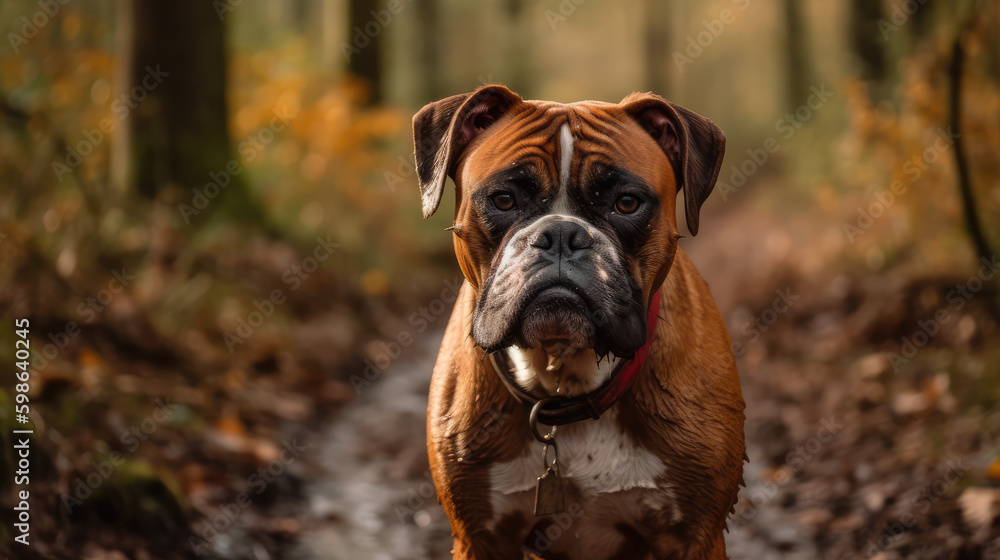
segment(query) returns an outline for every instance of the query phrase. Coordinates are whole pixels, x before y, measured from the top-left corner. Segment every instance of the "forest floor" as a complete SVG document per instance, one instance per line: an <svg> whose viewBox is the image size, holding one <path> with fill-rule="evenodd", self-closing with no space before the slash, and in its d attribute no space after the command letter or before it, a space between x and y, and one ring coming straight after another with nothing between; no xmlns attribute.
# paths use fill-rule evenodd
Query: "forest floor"
<svg viewBox="0 0 1000 560"><path fill-rule="evenodd" d="M32 547L6 546L14 558L415 559L448 557L451 535L428 478L423 426L430 373L449 310L434 313L419 329L406 319L422 306L433 310L458 273L445 273L425 291L381 298L363 297L340 277L319 271L284 303L291 321L281 334L260 333L230 354L217 326L164 335L125 293L39 370L35 397L38 457L32 473ZM702 217L702 233L681 243L710 285L734 340L747 409L745 482L726 540L733 559L998 559L1000 554L1000 332L987 304L997 293L987 285L956 299L956 286L969 286L975 269L916 275L897 268L848 270L836 253L843 246L803 218L783 219L754 208L749 193L746 206L729 204ZM14 315L31 308L37 333L62 331L66 320L46 302L76 298L37 262L0 293L0 304ZM301 257L285 244L262 241L235 255L215 257L214 274L236 277L251 269L262 294L279 281L284 265ZM414 342L359 384L370 360L405 332ZM4 503L0 517L10 532L12 504ZM914 355L901 347L915 340Z"/></svg>

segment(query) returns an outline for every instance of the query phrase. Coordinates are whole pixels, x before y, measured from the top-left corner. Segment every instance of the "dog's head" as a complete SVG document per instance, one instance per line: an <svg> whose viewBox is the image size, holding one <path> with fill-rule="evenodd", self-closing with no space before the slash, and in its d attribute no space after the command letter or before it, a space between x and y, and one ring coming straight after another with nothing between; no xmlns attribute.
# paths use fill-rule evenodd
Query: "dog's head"
<svg viewBox="0 0 1000 560"><path fill-rule="evenodd" d="M478 295L472 318L472 339L487 352L506 350L514 360L518 381L529 391L540 384L550 393L563 382L564 394L591 391L608 377L610 362L604 372L596 363L606 355L629 359L645 342L650 298L665 279L676 251L675 198L683 189L688 230L697 234L700 208L714 186L723 158L726 137L713 122L653 94L632 94L617 104L589 101L568 104L524 100L503 86L493 85L426 105L413 119L417 169L425 218L439 207L447 176L454 179L457 195L453 230L456 253L463 273Z"/></svg>

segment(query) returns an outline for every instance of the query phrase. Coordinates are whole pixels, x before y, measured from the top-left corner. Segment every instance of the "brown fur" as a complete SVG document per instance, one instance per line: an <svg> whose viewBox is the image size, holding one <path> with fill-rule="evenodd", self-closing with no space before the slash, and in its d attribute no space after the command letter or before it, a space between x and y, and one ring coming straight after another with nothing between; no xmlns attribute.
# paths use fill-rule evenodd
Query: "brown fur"
<svg viewBox="0 0 1000 560"><path fill-rule="evenodd" d="M676 527L667 520L650 517L648 525L631 528L650 542L653 558L726 559L721 533L739 488L745 449L743 438L744 405L727 332L707 286L683 251L679 251L665 284L660 307L661 317L650 355L631 388L617 404L624 429L660 458L667 466L684 519ZM474 297L470 284L465 283L450 321L433 374L428 414L428 452L439 499L451 521L457 559L519 558L522 543L510 536L529 533L537 519L525 518L512 522L496 533L485 533L484 527L493 514L489 497L489 464L514 460L529 445L538 445L529 435L526 410L506 391L488 359L484 360L467 336ZM488 437L474 438L481 426L497 425L496 411L502 411L504 423Z"/></svg>
<svg viewBox="0 0 1000 560"><path fill-rule="evenodd" d="M452 525L455 559L519 559L526 536L551 521L517 513L496 520L490 498L490 465L517 459L528 446L539 446L529 435L526 410L509 395L491 364L471 339L471 317L484 281L502 244L489 241L469 200L478 180L510 162L534 157L553 179L558 178L556 149L547 141L563 122L569 122L581 153L621 163L659 189L661 210L650 226L647 243L627 266L647 299L662 285L658 327L649 355L628 392L615 405L622 430L665 463L669 490L633 489L621 493L621 503L588 508L591 503L567 482L567 498L582 503L587 524L615 523L614 530L626 537L618 550L590 549L586 558L725 559L723 531L741 483L745 447L743 438L744 406L729 337L708 287L686 255L677 246L674 197L683 186L689 227L697 231L697 212L714 183L724 150L724 137L711 122L652 95L633 95L618 105L590 102L569 105L521 100L503 87L491 86L472 94L450 98L428 106L414 118L418 165L426 216L433 212L439 202L445 171L455 179L457 191L455 250L466 281L453 311L433 373L427 423L429 461L440 501ZM608 510L635 508L644 495L665 492L682 514L679 523L661 509L645 508L638 522L621 525ZM480 115L497 106L505 110L481 130L466 122L467 114ZM648 113L658 111L654 116L672 123L665 129L647 121ZM580 177L587 162L575 159L571 177ZM608 146L629 145L623 153L605 153Z"/></svg>

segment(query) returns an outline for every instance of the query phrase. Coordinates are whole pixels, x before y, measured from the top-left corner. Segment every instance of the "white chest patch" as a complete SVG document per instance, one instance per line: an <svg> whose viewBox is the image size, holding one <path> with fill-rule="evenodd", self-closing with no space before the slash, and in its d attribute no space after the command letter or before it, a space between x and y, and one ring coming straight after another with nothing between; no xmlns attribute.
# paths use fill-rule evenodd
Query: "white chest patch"
<svg viewBox="0 0 1000 560"><path fill-rule="evenodd" d="M656 479L665 474L666 468L660 459L638 444L628 435L621 430L617 420L617 408L612 408L596 421L584 421L559 428L556 434L559 454L558 465L562 478L575 484L584 495L619 492L633 488L657 488ZM512 461L491 465L491 490L504 494L509 494L534 489L538 478L542 473L542 443L531 443L523 455Z"/></svg>
<svg viewBox="0 0 1000 560"><path fill-rule="evenodd" d="M562 394L571 397L597 390L609 378L622 359L609 357L598 362L592 349L586 349L574 353L559 371L547 371L544 366L545 361L544 352L539 349L523 349L513 345L504 350L510 362L510 369L519 385L529 391L535 390L539 384L548 395Z"/></svg>

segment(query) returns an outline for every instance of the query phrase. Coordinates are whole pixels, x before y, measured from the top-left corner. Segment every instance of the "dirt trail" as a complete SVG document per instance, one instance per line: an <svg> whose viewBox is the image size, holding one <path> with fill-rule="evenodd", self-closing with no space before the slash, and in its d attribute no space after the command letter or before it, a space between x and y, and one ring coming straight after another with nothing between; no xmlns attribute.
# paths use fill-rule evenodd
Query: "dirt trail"
<svg viewBox="0 0 1000 560"><path fill-rule="evenodd" d="M414 344L347 408L321 436L322 464L327 470L323 478L305 490L310 516L317 521L326 519L326 523L311 524L315 529L306 532L300 540L300 552L291 556L319 560L425 560L450 557L450 530L442 509L438 505L428 471L425 443L425 420L430 376L443 332L430 332Z"/></svg>

